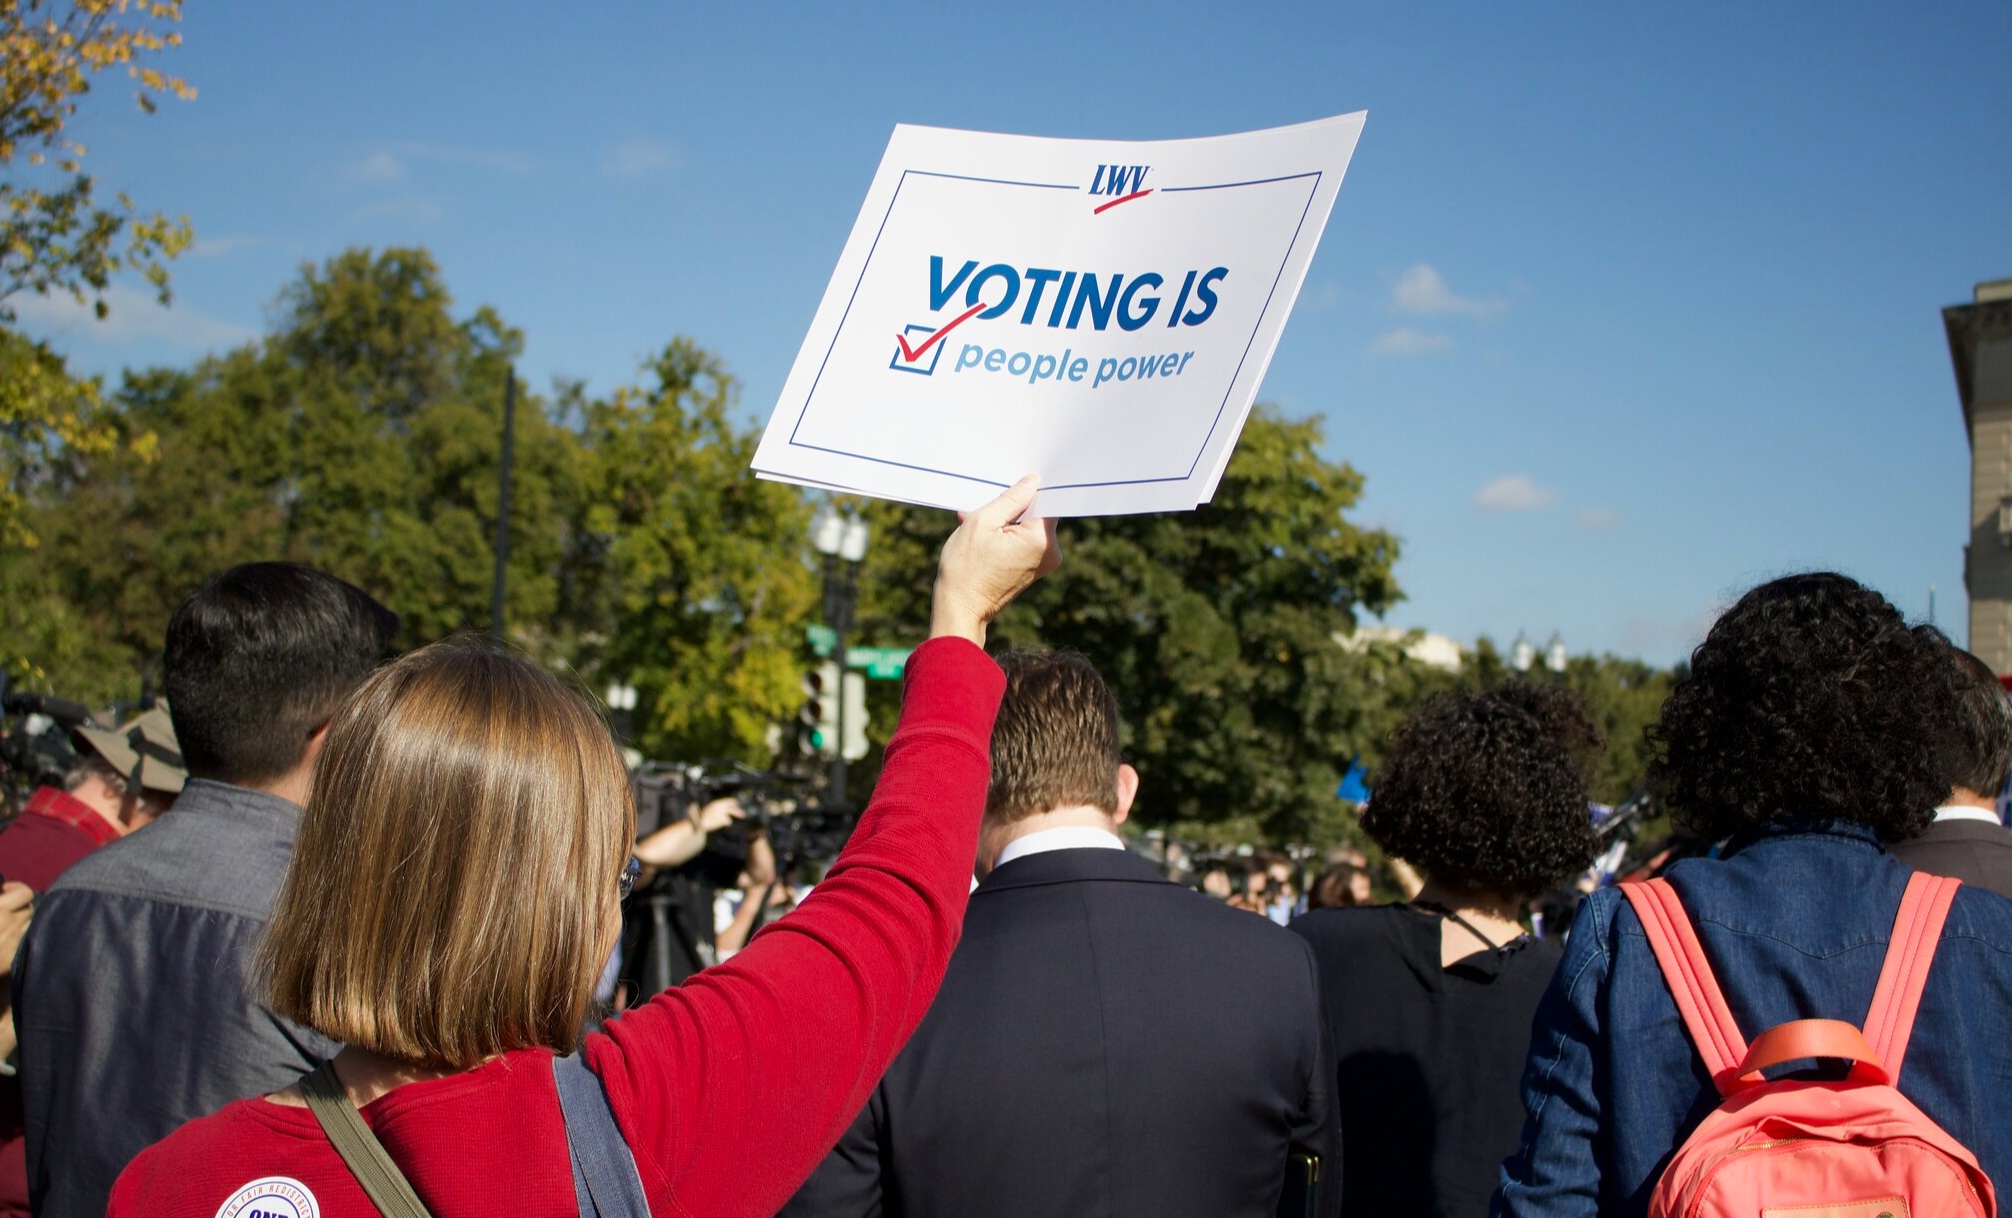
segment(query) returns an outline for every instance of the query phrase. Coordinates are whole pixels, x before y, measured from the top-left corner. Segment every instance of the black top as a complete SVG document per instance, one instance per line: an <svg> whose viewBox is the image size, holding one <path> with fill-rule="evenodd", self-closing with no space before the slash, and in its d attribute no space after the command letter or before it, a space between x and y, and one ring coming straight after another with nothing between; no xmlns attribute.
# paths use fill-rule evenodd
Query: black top
<svg viewBox="0 0 2012 1218"><path fill-rule="evenodd" d="M1407 905L1313 911L1291 924L1314 948L1338 1066L1337 1105L1343 1129L1343 1215L1476 1215L1486 1213L1502 1160L1516 1150L1524 1118L1519 1086L1536 1007L1563 952L1560 944L1524 937L1493 952L1481 951L1441 969L1440 914Z"/></svg>
<svg viewBox="0 0 2012 1218"><path fill-rule="evenodd" d="M1914 839L1889 845L1890 852L1912 869L1953 878L2012 897L2012 832L1999 825L1974 820L1954 819L1934 822L1923 834Z"/></svg>
<svg viewBox="0 0 2012 1218"><path fill-rule="evenodd" d="M972 896L959 944L928 1014L837 1147L781 1214L794 1218L1274 1218L1293 1146L1315 1150L1329 1166L1339 1158L1332 1104L1333 1059L1326 1054L1314 962L1307 944L1266 920L1167 882L1144 862L1120 850L1078 847L1019 857L994 869ZM1322 1194L1333 1202L1332 1167L1325 1167Z"/></svg>

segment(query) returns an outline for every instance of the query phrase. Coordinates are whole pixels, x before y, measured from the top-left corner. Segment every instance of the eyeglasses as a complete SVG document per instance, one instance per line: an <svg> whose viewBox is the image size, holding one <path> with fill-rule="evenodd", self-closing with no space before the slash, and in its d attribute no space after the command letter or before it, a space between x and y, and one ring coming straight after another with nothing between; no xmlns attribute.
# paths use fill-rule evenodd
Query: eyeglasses
<svg viewBox="0 0 2012 1218"><path fill-rule="evenodd" d="M640 862L633 855L625 865L619 877L618 886L620 899L625 901L631 896L642 869Z"/></svg>

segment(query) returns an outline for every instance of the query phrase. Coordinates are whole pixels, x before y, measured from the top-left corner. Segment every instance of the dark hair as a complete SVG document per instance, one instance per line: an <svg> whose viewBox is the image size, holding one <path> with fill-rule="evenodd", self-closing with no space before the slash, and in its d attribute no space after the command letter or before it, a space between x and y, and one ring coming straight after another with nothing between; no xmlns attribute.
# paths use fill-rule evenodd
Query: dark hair
<svg viewBox="0 0 2012 1218"><path fill-rule="evenodd" d="M1949 789L1942 725L1952 712L1957 682L1941 635L1930 626L1910 630L1898 611L1879 594L1837 573L1809 573L1778 579L1750 590L1715 622L1648 734L1651 785L1679 823L1713 841L1779 821L1797 819L1857 822L1889 840L1903 840L1923 830Z"/></svg>
<svg viewBox="0 0 2012 1218"><path fill-rule="evenodd" d="M162 679L176 735L190 775L240 785L257 785L280 777L300 762L312 735L379 663L398 628L397 617L355 586L298 563L267 562L238 565L212 578L179 605L168 623Z"/></svg>
<svg viewBox="0 0 2012 1218"><path fill-rule="evenodd" d="M1309 887L1307 904L1309 909L1353 907L1356 903L1353 888L1356 877L1366 875L1366 870L1351 863L1342 862L1331 865Z"/></svg>
<svg viewBox="0 0 2012 1218"><path fill-rule="evenodd" d="M1959 688L1955 712L1945 723L1949 786L1992 799L2003 788L2012 759L2012 706L2008 706L2005 689L1990 668L1974 654L1951 646L1949 652Z"/></svg>
<svg viewBox="0 0 2012 1218"><path fill-rule="evenodd" d="M1072 651L1013 651L998 659L1008 681L995 724L991 747L992 773L986 808L987 819L1010 822L1066 806L1089 805L1114 814L1117 806L1117 775L1121 761L1117 703L1102 678L1084 657Z"/></svg>
<svg viewBox="0 0 2012 1218"><path fill-rule="evenodd" d="M1364 829L1389 852L1415 865L1438 882L1517 897L1541 892L1586 868L1597 851L1581 754L1599 748L1603 740L1576 696L1559 687L1513 681L1485 693L1462 692L1437 695L1406 719L1398 731L1361 819Z"/></svg>

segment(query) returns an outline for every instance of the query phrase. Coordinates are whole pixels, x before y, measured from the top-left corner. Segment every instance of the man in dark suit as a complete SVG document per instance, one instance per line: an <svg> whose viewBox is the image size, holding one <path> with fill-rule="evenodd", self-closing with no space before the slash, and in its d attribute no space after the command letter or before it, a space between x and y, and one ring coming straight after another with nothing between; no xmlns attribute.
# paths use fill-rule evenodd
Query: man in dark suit
<svg viewBox="0 0 2012 1218"><path fill-rule="evenodd" d="M1945 744L1950 760L1951 793L1928 829L1917 838L1891 845L1892 853L1911 868L1950 877L2012 897L2012 834L2000 821L1996 803L2012 761L2012 713L1999 680L1980 659L1953 646L1949 649L1962 686L1960 701L1947 727Z"/></svg>
<svg viewBox="0 0 2012 1218"><path fill-rule="evenodd" d="M1025 1218L1060 1214L1073 1218L1272 1218L1296 1147L1321 1157L1320 1213L1339 1211L1339 1136L1332 1095L1335 1078L1311 954L1302 940L1265 920L1167 882L1117 838L1140 780L1120 759L1117 705L1086 660L1071 653L1014 653L1001 659L1009 681L992 742L992 777L977 866L980 876L946 980L923 1023L832 1154L782 1213L789 1218Z"/></svg>

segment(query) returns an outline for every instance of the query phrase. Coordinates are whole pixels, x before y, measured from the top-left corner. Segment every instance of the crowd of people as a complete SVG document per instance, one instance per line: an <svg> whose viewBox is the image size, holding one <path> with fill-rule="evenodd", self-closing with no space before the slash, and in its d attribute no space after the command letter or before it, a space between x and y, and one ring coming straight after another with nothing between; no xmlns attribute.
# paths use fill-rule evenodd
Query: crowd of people
<svg viewBox="0 0 2012 1218"><path fill-rule="evenodd" d="M1127 844L1141 776L1123 761L1118 706L1089 656L982 650L992 616L1061 561L1053 525L1030 516L1031 479L969 515L943 545L926 643L915 651L879 783L844 849L811 890L791 886L757 835L703 961L660 992L616 996L624 901L650 871L685 866L740 816L731 800L707 801L638 840L630 773L597 708L525 659L480 642L448 640L389 657L398 619L363 590L295 563L236 566L189 595L167 625L163 665L169 711L78 734L78 765L0 832L0 955L13 969L1 1035L17 1073L0 1083L0 1214L217 1216L579 1214L865 1218L878 1215L1643 1215L1670 1211L1674 1165L1736 1106L1890 1084L1905 1121L1929 1123L1961 1212L1994 1213L1989 1181L2012 1179L2012 843L1993 810L2012 761L2012 713L1990 669L1842 575L1796 575L1755 587L1714 624L1651 733L1653 789L1693 844L1652 883L1593 891L1568 929L1533 933L1532 901L1585 872L1599 850L1585 783L1602 738L1583 705L1557 685L1520 682L1432 699L1390 740L1362 826L1395 868L1377 903L1368 858L1342 851L1311 871L1284 855L1198 864L1177 884ZM1908 1194L1819 1173L1770 1193L1774 1213L1903 1214ZM1867 1029L1785 1041L1768 1030L1813 1019Z"/></svg>

